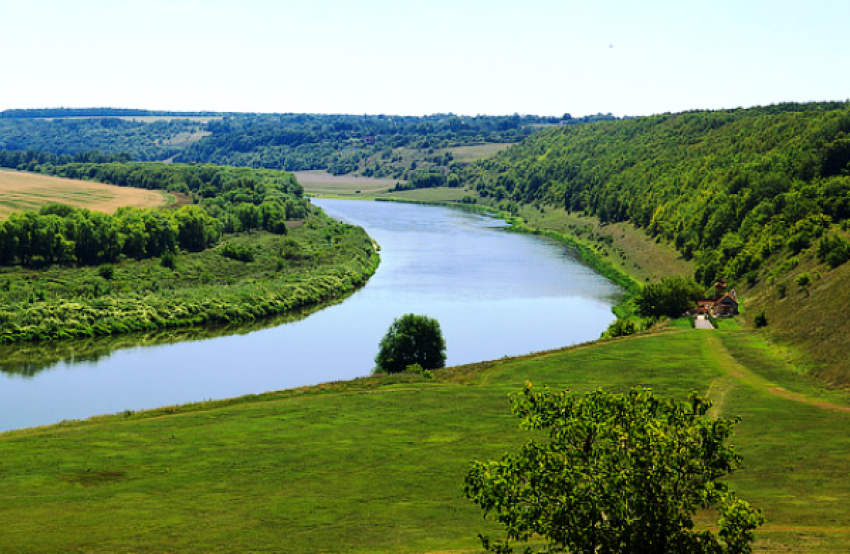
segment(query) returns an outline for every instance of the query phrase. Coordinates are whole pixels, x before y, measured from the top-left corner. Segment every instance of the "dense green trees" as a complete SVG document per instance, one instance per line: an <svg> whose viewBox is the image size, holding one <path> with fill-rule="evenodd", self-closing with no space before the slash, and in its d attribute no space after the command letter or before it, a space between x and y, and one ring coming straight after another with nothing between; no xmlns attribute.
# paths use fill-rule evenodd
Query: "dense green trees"
<svg viewBox="0 0 850 554"><path fill-rule="evenodd" d="M122 208L112 215L59 205L47 205L40 212L13 213L8 220L0 223L0 266L19 264L25 266L74 263L89 265L116 262L121 255L136 259L158 257L169 251L173 252L178 248L189 251L200 251L218 242L222 232L221 223L197 206L185 206L173 212Z"/></svg>
<svg viewBox="0 0 850 554"><path fill-rule="evenodd" d="M507 541L482 540L487 550L503 553L513 552L510 541L524 542L538 536L547 542L542 552L681 554L740 554L750 552L754 530L764 521L760 512L738 498L721 479L741 467L741 456L727 442L738 419L714 418L707 415L711 402L694 393L685 404L660 398L647 389L633 389L623 395L600 390L584 394L537 392L528 383L522 394L513 398L513 412L522 419L522 426L549 440L531 440L515 454L508 454L501 461L475 462L466 478L465 493L488 515L506 527ZM695 530L693 519L698 510L714 510L719 516L715 530Z"/></svg>
<svg viewBox="0 0 850 554"><path fill-rule="evenodd" d="M446 359L445 350L446 346L439 324L437 320L423 315L407 314L399 318L395 319L380 343L378 353L375 359L377 370L389 373L398 373L416 364L427 370L444 367Z"/></svg>
<svg viewBox="0 0 850 554"><path fill-rule="evenodd" d="M595 215L604 222L628 221L645 229L649 235L672 242L684 257L697 260L696 280L706 285L719 278L757 278L765 260L780 252L797 252L812 245L831 227L850 218L850 106L846 103L816 104L788 104L743 110L672 114L545 130L462 173L465 182L477 188L480 195L503 203L512 202L554 205Z"/></svg>
<svg viewBox="0 0 850 554"><path fill-rule="evenodd" d="M681 277L670 277L662 279L660 283L652 283L644 285L635 298L636 311L641 317L678 317L695 306L697 300L704 296L704 288L692 279Z"/></svg>

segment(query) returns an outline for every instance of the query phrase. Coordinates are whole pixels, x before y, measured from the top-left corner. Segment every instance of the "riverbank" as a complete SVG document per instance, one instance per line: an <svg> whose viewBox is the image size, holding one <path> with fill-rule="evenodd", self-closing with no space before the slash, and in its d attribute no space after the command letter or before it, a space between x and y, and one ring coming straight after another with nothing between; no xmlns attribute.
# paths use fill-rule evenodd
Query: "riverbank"
<svg viewBox="0 0 850 554"><path fill-rule="evenodd" d="M758 532L755 552L828 553L850 549L850 485L845 477L850 441L843 432L850 423L850 414L773 393L776 386L805 398L848 405L845 398L826 397L768 354L760 334L748 331L704 333L670 330L493 362L437 370L431 380L416 375L378 376L259 395L94 418L90 420L0 434L0 487L5 501L0 505L0 550L37 554L79 550L94 553L121 551L193 553L251 551L342 552L392 552L479 551L476 533L499 534L459 492L470 460L495 458L528 439L510 413L506 395L520 390L524 382L582 391L602 386L619 390L639 383L661 394L685 398L689 390L706 391L715 402L715 413L743 417L734 437L746 466L729 481L742 497L765 510L769 522Z"/></svg>
<svg viewBox="0 0 850 554"><path fill-rule="evenodd" d="M90 337L206 325L223 325L251 321L321 303L362 285L376 270L380 259L371 240L362 229L339 223L316 211L303 225L293 225L285 235L258 232L227 235L218 246L203 251L175 256L166 263L160 259L132 260L96 267L74 267L54 266L32 271L18 266L0 268L0 343Z"/></svg>

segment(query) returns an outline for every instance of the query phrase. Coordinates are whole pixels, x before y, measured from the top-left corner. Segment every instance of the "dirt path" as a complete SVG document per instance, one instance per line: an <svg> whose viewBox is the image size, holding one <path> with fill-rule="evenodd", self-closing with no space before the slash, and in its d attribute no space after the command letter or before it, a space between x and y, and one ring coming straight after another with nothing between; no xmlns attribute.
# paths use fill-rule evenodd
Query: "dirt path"
<svg viewBox="0 0 850 554"><path fill-rule="evenodd" d="M695 317L694 324L695 329L711 330L715 329L711 321L705 316L699 315Z"/></svg>
<svg viewBox="0 0 850 554"><path fill-rule="evenodd" d="M720 412L726 393L734 387L736 382L743 382L757 388L762 389L772 394L794 401L825 409L850 413L850 407L813 399L800 394L790 392L750 370L735 359L717 335L713 334L703 334L706 346L713 351L718 365L726 374L713 382L709 389L709 394L714 394L715 406L711 409L716 414Z"/></svg>

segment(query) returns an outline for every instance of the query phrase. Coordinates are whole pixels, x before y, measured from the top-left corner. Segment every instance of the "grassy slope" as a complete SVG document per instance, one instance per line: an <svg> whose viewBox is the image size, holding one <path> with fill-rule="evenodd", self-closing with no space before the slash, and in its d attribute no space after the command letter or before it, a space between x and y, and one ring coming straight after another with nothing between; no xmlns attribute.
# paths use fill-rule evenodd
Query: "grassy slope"
<svg viewBox="0 0 850 554"><path fill-rule="evenodd" d="M510 415L506 395L519 389L524 381L582 390L604 385L618 389L641 384L682 398L690 388L705 391L718 400L719 413L744 417L735 438L744 455L746 467L731 480L742 496L765 509L769 521L758 538L758 552L842 552L850 549L850 482L845 477L850 458L850 412L797 401L827 402L840 407L850 406L849 398L825 394L807 379L794 374L753 331L673 331L443 371L434 382L415 377L379 377L233 400L113 417L0 435L0 552L281 552L399 552L478 551L475 533L489 529L471 504L461 497L461 481L470 460L496 457L525 439ZM800 396L796 401L769 391L779 385Z"/></svg>
<svg viewBox="0 0 850 554"><path fill-rule="evenodd" d="M845 387L850 385L850 320L844 307L850 306L850 264L846 263L834 269L817 262L811 250L799 256L799 265L774 279L765 279L745 294L752 301L747 314L750 321L757 312L764 311L768 321L768 330L786 346L786 356L828 382ZM806 272L814 279L808 291L800 289L795 282L797 276ZM780 290L783 285L786 291L783 299Z"/></svg>

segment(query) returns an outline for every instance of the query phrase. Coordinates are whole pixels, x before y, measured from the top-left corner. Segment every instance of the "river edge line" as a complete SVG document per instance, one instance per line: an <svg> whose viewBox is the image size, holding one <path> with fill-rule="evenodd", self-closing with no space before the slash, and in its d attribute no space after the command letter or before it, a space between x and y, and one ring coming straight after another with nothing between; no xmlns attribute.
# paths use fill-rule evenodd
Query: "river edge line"
<svg viewBox="0 0 850 554"><path fill-rule="evenodd" d="M32 304L26 309L42 314L40 325L15 326L9 325L0 330L0 346L33 342L84 339L175 329L185 329L210 325L228 325L252 322L330 303L337 297L353 292L365 285L374 274L380 264L379 246L361 230L370 247L365 257L353 257L348 262L355 262L356 268L342 267L325 268L321 274L307 280L294 283L279 279L259 281L265 286L246 299L242 297L239 307L244 309L236 314L236 305L218 298L208 298L198 301L163 300L157 305L126 297L98 299L97 305L87 306L75 299L49 305L44 302ZM99 316L93 325L84 325L75 318L105 311L109 313ZM181 312L181 317L163 317L158 312L162 310ZM55 322L66 320L77 326L62 326ZM145 315L143 320L138 318L139 313Z"/></svg>
<svg viewBox="0 0 850 554"><path fill-rule="evenodd" d="M612 308L612 312L618 317L624 317L632 314L628 306L631 299L640 291L641 285L635 277L618 269L601 257L577 237L571 235L550 230L536 228L528 225L524 218L499 210L494 207L445 201L435 201L413 200L394 198L373 198L379 202L394 202L449 207L502 219L508 224L507 231L546 237L571 247L578 254L580 261L602 276L610 280L623 289L624 295Z"/></svg>

